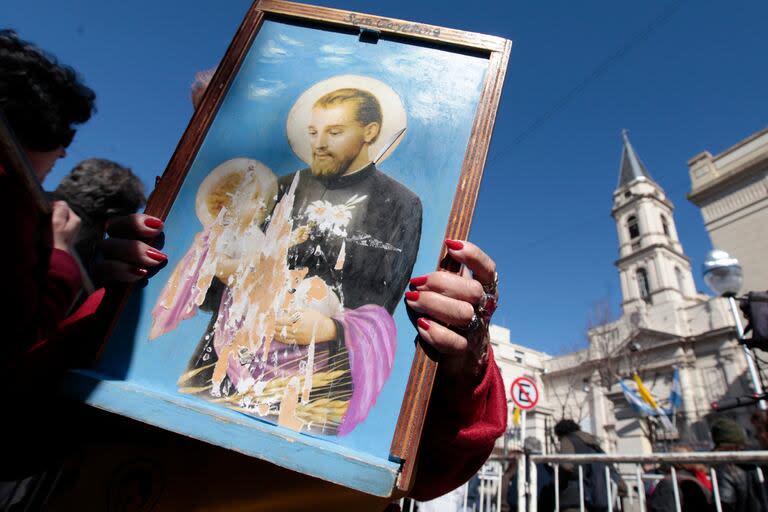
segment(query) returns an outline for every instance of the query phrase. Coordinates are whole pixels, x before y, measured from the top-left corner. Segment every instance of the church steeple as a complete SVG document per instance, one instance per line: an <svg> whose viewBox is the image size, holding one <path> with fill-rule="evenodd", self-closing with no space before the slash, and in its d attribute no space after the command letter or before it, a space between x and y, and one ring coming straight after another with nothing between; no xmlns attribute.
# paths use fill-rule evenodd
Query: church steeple
<svg viewBox="0 0 768 512"><path fill-rule="evenodd" d="M619 259L615 262L620 274L623 299L622 305L626 313L648 306L675 301L691 301L696 295L689 259L685 255L678 238L673 216L674 205L666 198L664 191L652 178L630 143L626 129L622 132L623 146L618 185L613 195L612 215L616 223L619 242Z"/></svg>
<svg viewBox="0 0 768 512"><path fill-rule="evenodd" d="M652 181L651 177L646 168L635 152L629 140L628 131L622 129L623 147L620 169L619 181L617 187L620 188L629 184L637 180L647 179Z"/></svg>

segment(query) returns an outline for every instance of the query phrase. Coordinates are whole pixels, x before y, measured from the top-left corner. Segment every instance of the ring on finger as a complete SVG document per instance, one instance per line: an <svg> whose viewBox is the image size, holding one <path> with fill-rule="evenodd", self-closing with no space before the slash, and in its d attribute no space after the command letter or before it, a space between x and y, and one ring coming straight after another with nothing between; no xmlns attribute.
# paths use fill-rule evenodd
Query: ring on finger
<svg viewBox="0 0 768 512"><path fill-rule="evenodd" d="M483 291L487 294L494 295L498 296L498 272L494 271L493 276L491 282L481 282L482 288L483 286Z"/></svg>
<svg viewBox="0 0 768 512"><path fill-rule="evenodd" d="M473 313L473 315L471 319L467 325L464 329L467 333L472 333L480 329L484 326L484 321L477 313Z"/></svg>

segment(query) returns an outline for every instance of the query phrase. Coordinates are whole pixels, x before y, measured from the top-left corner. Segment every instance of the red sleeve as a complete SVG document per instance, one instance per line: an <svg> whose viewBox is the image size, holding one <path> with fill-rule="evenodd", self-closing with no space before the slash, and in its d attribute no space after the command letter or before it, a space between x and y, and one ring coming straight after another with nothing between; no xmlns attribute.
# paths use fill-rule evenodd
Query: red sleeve
<svg viewBox="0 0 768 512"><path fill-rule="evenodd" d="M14 359L40 340L50 338L66 316L81 286L80 282L81 276L79 268L72 256L65 252L52 248L51 216L41 211L23 184L12 176L0 164L0 217L8 221L4 224L6 248L0 251L0 268L6 270L4 284L0 289L0 303L6 305L0 310L5 334L1 346L5 355L3 364L14 364Z"/></svg>
<svg viewBox="0 0 768 512"><path fill-rule="evenodd" d="M410 494L415 500L424 501L443 495L469 480L488 458L492 451L496 440L506 431L507 407L503 381L489 345L489 357L484 376L474 389L460 388L442 376L438 370L420 447L419 463L415 484Z"/></svg>
<svg viewBox="0 0 768 512"><path fill-rule="evenodd" d="M0 377L0 381L12 382L21 377L32 375L39 375L44 377L41 381L48 382L53 381L68 368L89 363L100 346L101 339L99 335L107 326L109 318L101 312L105 305L106 290L102 288L91 294L77 310L57 325L56 329L49 337L39 340L10 362Z"/></svg>
<svg viewBox="0 0 768 512"><path fill-rule="evenodd" d="M41 309L38 314L40 330L37 338L48 337L65 318L73 304L82 286L80 269L72 256L67 252L57 249L52 249L48 271L48 278L41 295Z"/></svg>

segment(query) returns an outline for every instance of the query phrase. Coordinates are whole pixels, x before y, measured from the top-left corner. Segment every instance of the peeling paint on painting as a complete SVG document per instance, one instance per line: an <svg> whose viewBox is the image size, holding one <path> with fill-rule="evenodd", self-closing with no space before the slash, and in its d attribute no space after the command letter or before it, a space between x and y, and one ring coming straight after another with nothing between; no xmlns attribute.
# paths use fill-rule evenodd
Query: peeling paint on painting
<svg viewBox="0 0 768 512"><path fill-rule="evenodd" d="M203 307L214 313L185 373L178 379L179 390L295 430L344 436L367 417L392 369L397 339L392 313L402 295L416 259L421 228L421 202L413 192L377 168L370 155L384 155L405 131L402 102L385 84L369 78L341 76L317 84L300 97L294 109L308 109L288 118L288 136L294 149L309 141L306 169L279 179L261 162L240 157L220 164L201 184L196 197L196 211L204 227L174 271L154 306L150 340L163 335ZM383 123L384 115L395 111L395 122ZM291 124L306 123L303 132Z"/></svg>

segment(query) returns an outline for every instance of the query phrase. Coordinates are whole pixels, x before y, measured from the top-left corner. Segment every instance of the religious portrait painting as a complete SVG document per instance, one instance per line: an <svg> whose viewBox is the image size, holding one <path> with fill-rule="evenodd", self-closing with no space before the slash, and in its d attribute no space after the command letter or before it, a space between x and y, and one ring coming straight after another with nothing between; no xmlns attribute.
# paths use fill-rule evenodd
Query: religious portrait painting
<svg viewBox="0 0 768 512"><path fill-rule="evenodd" d="M390 472L390 455L419 343L403 298L412 277L432 273L440 261L456 196L476 193L478 183L461 182L491 68L487 53L395 37L362 38L360 30L271 18L263 19L251 39L242 38L221 63L165 175L160 179L164 216L167 265L130 296L94 371L138 392L132 415L167 428L295 467L265 438L289 438L312 451L328 444L354 454L351 465L363 454ZM393 24L384 29L438 37L437 29ZM164 404L147 413L146 392ZM88 399L109 409L115 404L97 394ZM376 22L355 16L342 23Z"/></svg>
<svg viewBox="0 0 768 512"><path fill-rule="evenodd" d="M258 159L234 158L221 163L205 177L195 197L195 211L202 228L168 280L154 308L150 340L164 335L200 308L214 313L179 383L181 391L198 395L289 428L344 436L366 417L391 371L397 343L396 328L392 315L401 299L417 256L422 220L422 203L415 193L377 167L394 150L407 129L405 108L399 96L387 85L368 76L342 75L323 80L302 93L287 115L286 128L288 143L308 167L279 177Z"/></svg>

